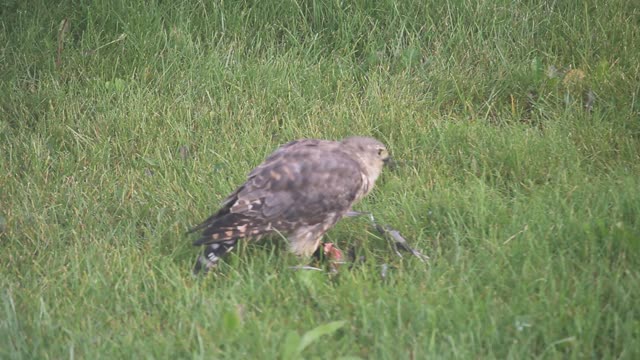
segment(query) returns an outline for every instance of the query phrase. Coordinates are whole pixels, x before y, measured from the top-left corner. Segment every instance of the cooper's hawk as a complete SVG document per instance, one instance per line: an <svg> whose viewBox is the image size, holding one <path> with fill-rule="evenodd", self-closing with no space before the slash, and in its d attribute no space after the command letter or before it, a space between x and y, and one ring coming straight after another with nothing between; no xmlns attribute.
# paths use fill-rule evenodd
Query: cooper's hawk
<svg viewBox="0 0 640 360"><path fill-rule="evenodd" d="M220 257L233 249L240 238L259 238L268 234L281 234L287 237L292 252L301 256L310 256L316 251L324 234L351 209L352 205L370 192L384 165L390 159L385 145L375 139L366 137L350 137L340 141L309 139L296 140L282 146L275 151L261 164L249 173L247 181L224 200L220 210L189 232L202 230L201 236L193 245L206 245L203 256L199 257L194 269L194 274L215 266Z"/></svg>

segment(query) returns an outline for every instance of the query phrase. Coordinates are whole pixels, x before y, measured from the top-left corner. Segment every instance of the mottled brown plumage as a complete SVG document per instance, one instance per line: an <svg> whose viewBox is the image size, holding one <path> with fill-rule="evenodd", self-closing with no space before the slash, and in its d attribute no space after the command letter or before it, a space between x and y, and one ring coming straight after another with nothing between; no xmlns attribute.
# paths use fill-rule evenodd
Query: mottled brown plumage
<svg viewBox="0 0 640 360"><path fill-rule="evenodd" d="M248 175L247 181L224 200L221 209L201 224L193 228L190 232L202 230L201 236L193 245L206 245L204 253L196 265L195 272L214 266L220 257L234 248L237 240L243 238L257 238L271 233L282 234L288 238L291 251L300 256L309 256L315 252L323 235L350 210L353 204L370 192L389 156L385 146L374 138L360 137L351 137L340 141L305 139L287 143L275 151Z"/></svg>

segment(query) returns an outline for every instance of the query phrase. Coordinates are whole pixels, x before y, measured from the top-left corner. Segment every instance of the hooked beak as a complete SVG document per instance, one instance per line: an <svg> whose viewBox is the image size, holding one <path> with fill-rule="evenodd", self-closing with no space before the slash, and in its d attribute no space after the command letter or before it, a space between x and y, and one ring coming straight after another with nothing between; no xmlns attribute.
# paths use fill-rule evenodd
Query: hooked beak
<svg viewBox="0 0 640 360"><path fill-rule="evenodd" d="M391 170L395 170L397 166L397 164L395 160L391 157L390 156L384 159L383 160L384 165L388 167Z"/></svg>

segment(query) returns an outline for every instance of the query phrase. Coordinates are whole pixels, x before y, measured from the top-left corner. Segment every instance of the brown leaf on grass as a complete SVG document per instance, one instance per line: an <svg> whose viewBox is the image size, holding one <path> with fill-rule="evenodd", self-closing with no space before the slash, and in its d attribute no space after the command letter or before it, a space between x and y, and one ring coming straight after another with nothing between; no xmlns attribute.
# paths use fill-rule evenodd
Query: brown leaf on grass
<svg viewBox="0 0 640 360"><path fill-rule="evenodd" d="M578 69L573 69L568 71L565 75L563 80L563 84L568 87L581 85L582 81L584 80L586 76L584 72L582 70Z"/></svg>

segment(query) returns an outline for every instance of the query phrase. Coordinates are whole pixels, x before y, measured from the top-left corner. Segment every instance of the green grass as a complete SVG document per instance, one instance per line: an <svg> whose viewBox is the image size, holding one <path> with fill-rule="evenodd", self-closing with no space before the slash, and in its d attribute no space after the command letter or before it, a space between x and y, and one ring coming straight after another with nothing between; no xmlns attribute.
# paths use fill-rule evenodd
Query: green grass
<svg viewBox="0 0 640 360"><path fill-rule="evenodd" d="M91 1L54 3L35 1L5 1L0 13L0 358L338 358L343 355L377 359L418 358L640 358L640 8L625 0L602 1L290 1ZM278 241L245 245L207 278L193 278L190 272L197 253L184 230L207 217L248 172L279 144L300 137L338 139L351 134L372 135L386 142L400 166L384 173L373 194L357 206L396 228L432 259L425 265L412 258L399 259L363 219L345 219L326 236L344 249L355 246L367 261L334 277L316 272L294 272L287 267L297 262ZM59 31L62 20L68 18L68 31ZM390 265L385 279L381 277L381 265ZM59 42L64 48L56 65Z"/></svg>

